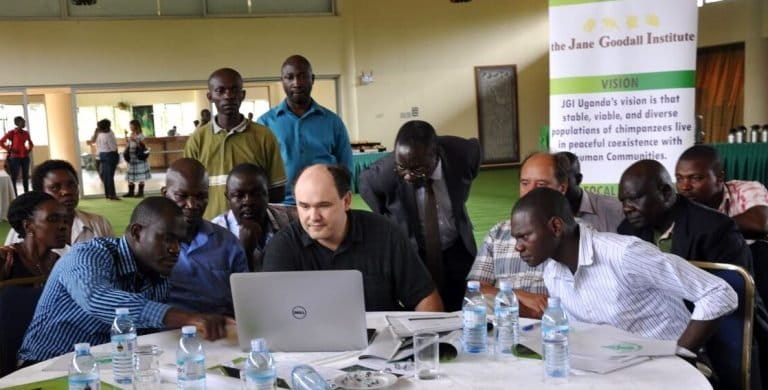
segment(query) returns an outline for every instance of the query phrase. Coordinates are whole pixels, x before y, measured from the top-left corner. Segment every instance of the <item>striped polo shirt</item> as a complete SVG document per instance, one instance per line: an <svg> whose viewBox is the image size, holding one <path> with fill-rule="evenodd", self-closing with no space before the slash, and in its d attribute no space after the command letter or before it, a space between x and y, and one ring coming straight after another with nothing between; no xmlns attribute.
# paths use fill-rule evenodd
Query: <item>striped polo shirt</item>
<svg viewBox="0 0 768 390"><path fill-rule="evenodd" d="M42 361L72 351L74 344L85 342L95 345L109 343L111 325L115 316L115 309L121 307L128 308L136 328L164 328L163 318L170 307L163 303L168 297L169 283L165 278L150 279L145 277L139 272L135 259L126 239L122 238L98 238L74 245L70 251L56 263L49 277L18 355L23 361Z"/></svg>

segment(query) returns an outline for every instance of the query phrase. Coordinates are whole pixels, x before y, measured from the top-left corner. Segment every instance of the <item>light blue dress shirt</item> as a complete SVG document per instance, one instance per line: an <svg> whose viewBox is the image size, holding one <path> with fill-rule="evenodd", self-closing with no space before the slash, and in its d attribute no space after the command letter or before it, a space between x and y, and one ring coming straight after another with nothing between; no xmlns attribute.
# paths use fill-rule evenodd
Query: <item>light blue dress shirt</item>
<svg viewBox="0 0 768 390"><path fill-rule="evenodd" d="M237 238L225 228L203 220L198 232L190 243L182 244L178 262L175 266L169 278L171 284L169 304L182 309L204 313L232 313L232 300L230 282L230 274L248 271L246 256Z"/></svg>
<svg viewBox="0 0 768 390"><path fill-rule="evenodd" d="M336 114L312 100L309 110L300 117L296 116L289 108L285 100L261 116L256 122L269 128L278 139L287 179L284 204L295 204L292 186L295 177L304 167L315 164L341 164L352 172L352 151L346 127Z"/></svg>

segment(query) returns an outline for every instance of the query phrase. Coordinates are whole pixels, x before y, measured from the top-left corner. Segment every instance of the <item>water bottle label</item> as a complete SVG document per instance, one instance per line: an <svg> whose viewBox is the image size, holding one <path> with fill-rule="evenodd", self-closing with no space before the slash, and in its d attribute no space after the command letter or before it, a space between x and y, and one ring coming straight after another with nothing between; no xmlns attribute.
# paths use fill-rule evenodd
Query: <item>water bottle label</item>
<svg viewBox="0 0 768 390"><path fill-rule="evenodd" d="M463 314L463 326L466 328L473 328L482 326L486 326L486 316L485 309L481 307L482 308L477 308L465 310Z"/></svg>
<svg viewBox="0 0 768 390"><path fill-rule="evenodd" d="M136 342L136 334L131 333L125 334L114 335L111 337L112 349L113 354L121 355L125 355L132 356L135 348Z"/></svg>
<svg viewBox="0 0 768 390"><path fill-rule="evenodd" d="M177 361L177 376L179 380L189 380L191 381L205 378L205 359L203 358L196 359L190 358L185 359Z"/></svg>
<svg viewBox="0 0 768 390"><path fill-rule="evenodd" d="M249 390L270 390L274 389L275 382L276 376L274 370L270 370L265 373L261 372L254 373L250 373L246 374L246 388Z"/></svg>
<svg viewBox="0 0 768 390"><path fill-rule="evenodd" d="M68 390L99 390L101 389L100 385L100 381L97 379L74 379L70 378L69 383Z"/></svg>

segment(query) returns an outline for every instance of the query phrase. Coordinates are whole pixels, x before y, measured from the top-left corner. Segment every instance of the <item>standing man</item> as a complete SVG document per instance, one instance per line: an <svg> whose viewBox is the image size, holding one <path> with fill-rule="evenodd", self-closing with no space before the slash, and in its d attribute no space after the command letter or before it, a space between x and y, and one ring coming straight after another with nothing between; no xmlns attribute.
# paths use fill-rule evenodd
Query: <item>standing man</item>
<svg viewBox="0 0 768 390"><path fill-rule="evenodd" d="M9 164L11 180L14 192L18 196L16 185L17 179L20 172L22 177L24 192L28 192L28 188L30 160L29 155L34 146L28 132L24 130L26 123L25 118L18 116L14 118L15 128L6 133L0 140L0 146L8 152L6 163ZM10 145L7 144L10 140Z"/></svg>
<svg viewBox="0 0 768 390"><path fill-rule="evenodd" d="M264 261L264 271L359 270L363 276L366 311L391 311L404 310L427 311L443 311L443 305L427 270L419 260L416 252L403 232L393 223L382 217L366 211L349 209L352 199L350 173L343 167L318 164L308 167L300 172L295 184L299 220L277 233L267 246Z"/></svg>
<svg viewBox="0 0 768 390"><path fill-rule="evenodd" d="M227 175L232 168L240 163L249 162L261 166L269 174L269 197L271 202L282 202L284 196L285 176L283 164L277 139L267 128L249 121L239 111L240 105L245 96L245 92L241 75L236 70L229 68L223 68L213 72L209 78L207 98L216 106L218 113L214 119L196 129L186 142L184 156L200 161L210 176L210 202L204 216L209 220L227 210L227 203L224 194Z"/></svg>
<svg viewBox="0 0 768 390"><path fill-rule="evenodd" d="M229 206L229 210L213 219L211 222L227 229L240 240L252 271L261 271L264 248L277 231L289 225L291 219L288 212L281 207L268 204L268 181L266 173L261 167L248 163L244 163L235 167L229 174L226 185L226 196Z"/></svg>
<svg viewBox="0 0 768 390"><path fill-rule="evenodd" d="M162 194L181 208L186 226L185 239L181 246L178 262L173 269L169 279L171 284L169 304L187 310L223 314L233 313L230 280L230 274L248 271L246 256L236 237L224 228L203 219L203 215L207 205L209 189L209 179L204 167L198 161L188 158L183 158L173 162L166 175L166 186L161 189Z"/></svg>
<svg viewBox="0 0 768 390"><path fill-rule="evenodd" d="M476 139L466 139L450 136L437 136L433 127L427 122L415 120L403 124L396 137L394 154L380 159L359 176L360 195L374 212L388 217L403 228L415 245L438 287L447 311L455 311L461 308L467 276L477 251L472 226L466 207L472 182L477 176L481 158L480 144Z"/></svg>
<svg viewBox="0 0 768 390"><path fill-rule="evenodd" d="M287 183L284 203L295 204L292 187L296 174L305 167L314 164L340 164L352 172L352 151L346 128L341 119L334 113L319 104L310 97L315 78L311 65L307 59L299 55L292 55L285 60L281 69L281 78L286 97L284 101L261 116L256 123L266 126L273 132L280 142L280 150L287 175Z"/></svg>
<svg viewBox="0 0 768 390"><path fill-rule="evenodd" d="M200 113L201 117L201 119L199 122L199 126L205 125L211 121L211 117L212 115L209 109L202 109Z"/></svg>

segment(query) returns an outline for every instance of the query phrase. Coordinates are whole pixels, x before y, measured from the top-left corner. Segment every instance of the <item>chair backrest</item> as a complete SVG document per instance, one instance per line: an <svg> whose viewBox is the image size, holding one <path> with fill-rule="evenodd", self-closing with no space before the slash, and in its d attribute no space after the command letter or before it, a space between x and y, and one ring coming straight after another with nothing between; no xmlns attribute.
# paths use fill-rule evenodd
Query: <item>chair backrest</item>
<svg viewBox="0 0 768 390"><path fill-rule="evenodd" d="M0 377L4 376L15 370L17 363L17 353L21 346L26 331L32 319L43 288L20 285L10 285L0 288Z"/></svg>
<svg viewBox="0 0 768 390"><path fill-rule="evenodd" d="M755 285L752 277L744 268L729 264L694 261L690 261L693 265L706 270L724 280L734 289L738 296L738 308L732 313L722 318L717 330L706 344L708 355L719 378L722 388L729 389L750 389L750 376L753 333L753 323L755 299Z"/></svg>

